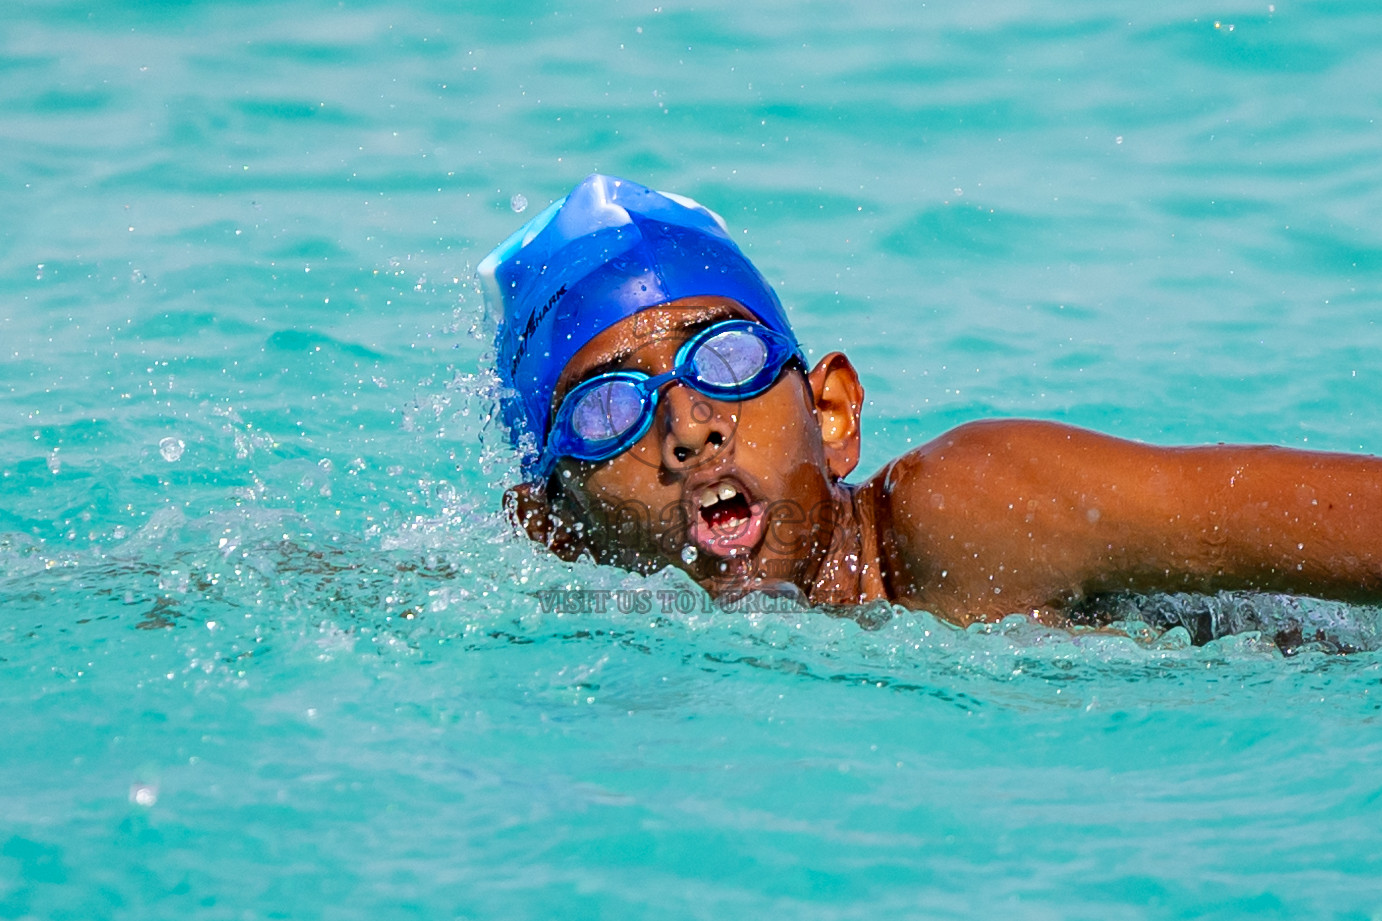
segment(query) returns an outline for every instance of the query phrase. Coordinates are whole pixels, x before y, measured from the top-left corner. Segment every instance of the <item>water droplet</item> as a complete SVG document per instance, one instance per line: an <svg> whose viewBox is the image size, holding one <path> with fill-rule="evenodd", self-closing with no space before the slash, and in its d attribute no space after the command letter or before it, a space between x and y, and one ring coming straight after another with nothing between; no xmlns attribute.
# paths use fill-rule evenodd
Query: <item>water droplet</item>
<svg viewBox="0 0 1382 921"><path fill-rule="evenodd" d="M172 436L169 436L162 439L159 444L160 453L165 460L169 462L175 462L179 460L183 454L185 447L184 441Z"/></svg>
<svg viewBox="0 0 1382 921"><path fill-rule="evenodd" d="M684 547L680 554L683 562L689 565L695 562L698 557L698 551L696 547L688 545Z"/></svg>
<svg viewBox="0 0 1382 921"><path fill-rule="evenodd" d="M528 201L525 196L520 193L512 196L510 203L510 207L514 213L521 213L527 209Z"/></svg>

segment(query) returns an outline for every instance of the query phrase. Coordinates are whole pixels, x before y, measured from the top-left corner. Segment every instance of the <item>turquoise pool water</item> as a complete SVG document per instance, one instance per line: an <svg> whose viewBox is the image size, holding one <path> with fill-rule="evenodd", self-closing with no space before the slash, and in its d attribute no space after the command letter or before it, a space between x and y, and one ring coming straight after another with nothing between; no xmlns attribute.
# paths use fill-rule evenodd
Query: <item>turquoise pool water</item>
<svg viewBox="0 0 1382 921"><path fill-rule="evenodd" d="M0 918L462 918L1382 918L1382 676L1378 611L1273 597L1148 601L1213 616L1229 636L1191 648L1180 633L1068 634L1012 625L964 633L923 614L876 611L873 631L814 611L683 609L684 581L560 563L512 536L497 507L513 463L490 421L483 316L469 274L490 246L593 169L694 195L721 212L782 294L809 349L849 351L868 389L865 469L965 419L1021 413L1157 442L1245 441L1381 452L1382 20L1366 2L699 3L185 2L12 3L0 37L0 625ZM1254 623L1322 629L1363 651L1283 657ZM605 610L560 609L550 591L604 592Z"/></svg>

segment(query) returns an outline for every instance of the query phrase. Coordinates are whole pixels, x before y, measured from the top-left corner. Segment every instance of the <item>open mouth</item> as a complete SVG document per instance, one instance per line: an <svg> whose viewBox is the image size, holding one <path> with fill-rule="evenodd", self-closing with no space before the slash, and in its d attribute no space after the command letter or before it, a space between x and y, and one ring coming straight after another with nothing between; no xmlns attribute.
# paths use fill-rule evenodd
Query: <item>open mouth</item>
<svg viewBox="0 0 1382 921"><path fill-rule="evenodd" d="M752 515L752 509L746 497L737 487L728 483L721 483L704 489L699 498L699 515L704 524L714 533L718 535L737 533L748 523Z"/></svg>
<svg viewBox="0 0 1382 921"><path fill-rule="evenodd" d="M700 549L718 557L739 556L751 552L764 536L766 503L754 501L742 486L726 479L702 488L694 498L697 509L688 536L689 540Z"/></svg>

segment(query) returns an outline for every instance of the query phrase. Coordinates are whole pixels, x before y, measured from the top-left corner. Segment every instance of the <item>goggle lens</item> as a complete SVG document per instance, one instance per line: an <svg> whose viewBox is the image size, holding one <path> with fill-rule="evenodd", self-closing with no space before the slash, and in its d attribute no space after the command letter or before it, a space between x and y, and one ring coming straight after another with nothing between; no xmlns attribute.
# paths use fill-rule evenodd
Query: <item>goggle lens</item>
<svg viewBox="0 0 1382 921"><path fill-rule="evenodd" d="M576 403L570 417L570 426L575 435L588 442L601 442L616 438L638 424L644 405L644 397L639 387L632 381L620 379L601 383L582 394Z"/></svg>
<svg viewBox="0 0 1382 921"><path fill-rule="evenodd" d="M767 345L761 338L741 330L728 330L712 337L703 342L692 355L694 374L693 380L718 387L733 388L741 386L751 381L764 370L768 359Z"/></svg>

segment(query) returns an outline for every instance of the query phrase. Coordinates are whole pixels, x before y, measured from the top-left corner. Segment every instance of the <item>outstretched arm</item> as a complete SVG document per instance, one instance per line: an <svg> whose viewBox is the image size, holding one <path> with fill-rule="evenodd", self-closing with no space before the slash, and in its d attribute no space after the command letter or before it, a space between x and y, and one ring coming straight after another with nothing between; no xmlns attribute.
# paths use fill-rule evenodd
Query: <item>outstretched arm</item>
<svg viewBox="0 0 1382 921"><path fill-rule="evenodd" d="M963 425L893 463L864 487L880 509L885 558L895 598L962 622L1024 611L1054 616L1085 597L1112 592L1268 590L1355 601L1382 602L1382 460L1374 457L1245 446L1155 447L1052 423L997 420Z"/></svg>

